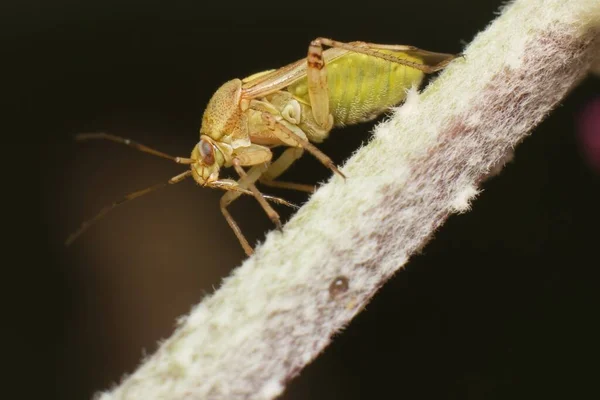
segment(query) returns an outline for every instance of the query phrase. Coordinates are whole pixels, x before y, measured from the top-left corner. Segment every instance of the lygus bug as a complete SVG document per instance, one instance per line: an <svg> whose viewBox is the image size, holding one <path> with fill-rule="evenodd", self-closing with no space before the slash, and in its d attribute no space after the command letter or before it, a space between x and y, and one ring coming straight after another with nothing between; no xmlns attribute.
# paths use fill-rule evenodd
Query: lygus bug
<svg viewBox="0 0 600 400"><path fill-rule="evenodd" d="M307 57L279 69L260 72L243 79L233 79L222 85L210 99L203 116L199 142L194 147L189 158L173 157L128 139L105 133L78 134L77 140L104 139L122 143L141 151L188 165L190 169L161 184L132 193L102 210L97 216L83 223L79 230L67 239L68 245L94 222L119 204L152 191L160 187L179 182L190 176L201 186L227 190L220 202L221 211L247 254L252 254L253 250L226 207L242 194L253 195L276 226L281 227L279 215L266 200L289 205L285 200L262 194L255 185L257 181L267 186L312 192L313 186L276 180L307 150L334 173L345 177L328 157L312 144L324 141L334 126L343 126L370 120L405 99L406 89L420 84L425 74L441 70L458 55L431 52L404 45L386 45L362 42L344 43L320 37L310 43ZM219 179L220 167L234 167L240 180ZM282 154L272 163L271 147L286 146ZM331 47L324 51L323 46Z"/></svg>

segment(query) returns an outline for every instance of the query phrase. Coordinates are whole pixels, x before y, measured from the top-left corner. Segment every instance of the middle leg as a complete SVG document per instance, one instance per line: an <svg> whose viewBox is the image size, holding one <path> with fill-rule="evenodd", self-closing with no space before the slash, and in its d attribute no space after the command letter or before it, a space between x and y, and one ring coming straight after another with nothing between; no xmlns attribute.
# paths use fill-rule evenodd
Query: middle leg
<svg viewBox="0 0 600 400"><path fill-rule="evenodd" d="M301 157L304 152L303 148L295 147L288 147L276 161L272 163L259 180L263 185L274 187L295 190L313 193L316 188L312 185L302 184L275 180L289 168L295 161Z"/></svg>
<svg viewBox="0 0 600 400"><path fill-rule="evenodd" d="M318 159L324 165L343 178L346 179L346 177L336 166L331 159L314 145L304 138L295 133L284 125L283 123L279 121L272 115L266 112L262 112L262 117L275 136L276 136L284 143L289 146L298 147L302 147Z"/></svg>

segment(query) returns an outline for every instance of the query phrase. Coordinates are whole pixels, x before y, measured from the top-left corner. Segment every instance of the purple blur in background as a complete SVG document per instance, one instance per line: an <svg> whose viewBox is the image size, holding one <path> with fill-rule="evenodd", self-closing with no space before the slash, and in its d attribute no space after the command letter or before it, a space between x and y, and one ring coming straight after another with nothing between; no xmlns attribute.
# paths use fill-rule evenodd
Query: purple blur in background
<svg viewBox="0 0 600 400"><path fill-rule="evenodd" d="M596 173L600 173L600 97L597 97L590 101L583 109L579 117L578 124L578 138L582 154L585 160Z"/></svg>

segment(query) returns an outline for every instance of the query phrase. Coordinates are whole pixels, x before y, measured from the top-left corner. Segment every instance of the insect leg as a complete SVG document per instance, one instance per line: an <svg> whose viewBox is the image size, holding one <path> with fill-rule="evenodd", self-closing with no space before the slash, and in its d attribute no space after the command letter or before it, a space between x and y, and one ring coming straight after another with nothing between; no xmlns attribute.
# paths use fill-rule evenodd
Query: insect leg
<svg viewBox="0 0 600 400"><path fill-rule="evenodd" d="M249 188L270 217L280 229L281 227L279 216L266 201L263 196L258 190L254 184L267 169L267 164L263 163L253 167L246 173L241 166L238 160L234 158L234 166L240 177L238 183L238 187L244 189ZM239 197L242 193L238 191L229 191L221 197L220 206L222 212L226 220L238 239L244 250L248 256L252 254L253 250L237 224L227 209L230 204ZM263 204L266 204L266 208Z"/></svg>
<svg viewBox="0 0 600 400"><path fill-rule="evenodd" d="M331 159L306 139L303 138L293 132L284 125L276 120L274 116L268 113L263 112L262 117L276 136L277 136L285 143L289 142L290 139L296 142L298 147L302 147L303 148L312 154L323 164L337 174L345 179L346 177L335 165Z"/></svg>
<svg viewBox="0 0 600 400"><path fill-rule="evenodd" d="M404 45L398 45L382 44L366 42L357 42L355 43L363 44L372 49L379 50L389 50L403 52L410 55L416 56L422 59L426 65L431 68L430 72L434 72L444 69L450 62L459 57L464 57L463 53L454 54L434 52L421 49L414 46ZM425 71L423 72L430 73Z"/></svg>
<svg viewBox="0 0 600 400"><path fill-rule="evenodd" d="M233 231L245 252L247 256L253 255L253 250L249 243L241 231L239 227L227 209L227 205L223 204L223 201L221 201L221 211L228 224ZM226 196L223 196L222 198L222 199Z"/></svg>
<svg viewBox="0 0 600 400"><path fill-rule="evenodd" d="M319 41L313 41L309 46L307 58L307 76L308 92L313 116L318 125L322 128L328 131L333 127L333 117L329 111L329 96L327 78L327 70L325 62L323 58L323 48Z"/></svg>
<svg viewBox="0 0 600 400"><path fill-rule="evenodd" d="M244 179L246 173L242 167L250 165L255 166L250 170L253 174L250 178L243 181L243 185L240 181L240 187L251 191L268 216L280 230L281 224L279 216L275 210L269 205L262 194L254 184L268 167L267 163L272 159L272 153L269 148L260 145L252 144L244 149L238 149L237 153L233 161L233 165L240 178Z"/></svg>
<svg viewBox="0 0 600 400"><path fill-rule="evenodd" d="M326 38L318 38L311 42L311 46L319 47L326 46L345 49L351 51L375 57L417 69L425 73L432 73L442 69L455 58L460 57L460 55L455 55L427 52L411 46L397 45L388 45L360 42L355 42L345 43ZM393 50L410 52L414 52L418 54L426 54L442 56L442 60L434 65L427 65L403 59L391 54L378 51L376 50Z"/></svg>
<svg viewBox="0 0 600 400"><path fill-rule="evenodd" d="M310 193L314 193L315 187L312 185L302 184L290 182L278 181L274 180L278 177L290 167L295 161L301 157L304 152L303 148L295 147L290 147L285 150L277 160L272 163L259 180L263 185L274 187L294 190L303 191Z"/></svg>
<svg viewBox="0 0 600 400"><path fill-rule="evenodd" d="M252 191L255 197L273 223L280 229L282 228L279 214L274 210L254 184L260 177L268 167L266 163L258 166L254 166L251 170L254 174L246 181L247 183L241 187L246 187ZM242 179L248 176L237 159L234 159L233 164L234 167Z"/></svg>
<svg viewBox="0 0 600 400"><path fill-rule="evenodd" d="M163 158L172 160L180 164L191 164L195 162L195 160L181 157L175 157L151 148L135 141L122 137L106 133L83 133L75 135L75 140L80 141L98 139L102 139L124 144L137 150Z"/></svg>
<svg viewBox="0 0 600 400"><path fill-rule="evenodd" d="M220 189L225 191L229 191L238 192L247 195L254 196L253 192L247 189L242 189L239 185L237 181L230 179L224 179L220 180L214 181L207 185L210 187ZM283 205L293 208L297 209L300 208L296 205L287 201L284 199L274 196L263 194L264 198L272 202Z"/></svg>

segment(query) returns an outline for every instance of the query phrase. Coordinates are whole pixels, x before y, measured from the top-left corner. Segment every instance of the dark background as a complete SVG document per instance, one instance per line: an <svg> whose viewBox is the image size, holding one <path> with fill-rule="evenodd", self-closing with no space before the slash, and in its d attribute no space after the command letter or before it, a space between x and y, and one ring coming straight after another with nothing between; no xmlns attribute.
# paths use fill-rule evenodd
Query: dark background
<svg viewBox="0 0 600 400"><path fill-rule="evenodd" d="M457 52L493 19L501 1L401 2L370 1L363 4L294 1L237 3L98 1L56 1L50 2L3 2L0 27L3 61L4 158L5 243L4 322L11 372L28 383L15 387L18 398L86 399L133 371L145 351L154 352L158 340L172 334L175 318L185 314L245 257L218 209L219 192L197 187L190 180L122 206L93 227L70 248L63 248L64 239L85 219L124 194L166 180L184 170L181 166L108 142L73 143L72 134L99 130L123 135L174 155L187 156L198 139L197 132L205 104L220 84L229 79L280 66L305 56L309 40L322 35L345 41L357 40L415 45L432 51ZM597 344L600 195L600 178L582 152L576 128L583 108L600 94L600 79L587 78L517 150L515 159L500 176L486 182L470 213L451 217L426 248L392 279L322 355L288 386L284 399L448 398L457 399L525 398L561 398L590 393L598 379ZM339 163L368 138L372 123L333 132L321 149ZM232 211L252 243L262 239L271 224L251 198L236 202ZM303 158L285 177L292 181L311 183L324 180L330 173L310 157ZM293 192L269 190L298 203L307 197ZM291 213L279 208L286 219Z"/></svg>

